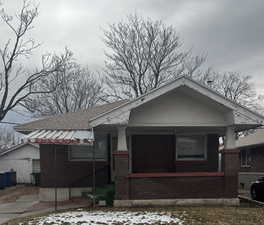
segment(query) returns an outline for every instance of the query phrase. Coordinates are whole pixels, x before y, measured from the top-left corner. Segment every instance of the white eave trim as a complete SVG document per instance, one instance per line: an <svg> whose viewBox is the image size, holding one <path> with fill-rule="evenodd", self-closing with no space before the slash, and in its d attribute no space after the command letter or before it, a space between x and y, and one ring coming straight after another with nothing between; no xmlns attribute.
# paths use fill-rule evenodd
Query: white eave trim
<svg viewBox="0 0 264 225"><path fill-rule="evenodd" d="M0 153L0 157L1 157L12 152L19 150L19 149L24 147L28 145L29 145L37 149L39 149L39 147L32 143L27 142L25 143L19 144L11 147Z"/></svg>

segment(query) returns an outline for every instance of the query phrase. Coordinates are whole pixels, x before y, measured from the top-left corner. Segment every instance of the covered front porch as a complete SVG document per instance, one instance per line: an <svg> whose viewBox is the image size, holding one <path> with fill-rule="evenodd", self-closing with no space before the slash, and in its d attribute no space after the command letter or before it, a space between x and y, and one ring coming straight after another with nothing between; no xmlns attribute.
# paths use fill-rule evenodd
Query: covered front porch
<svg viewBox="0 0 264 225"><path fill-rule="evenodd" d="M236 205L239 203L237 189L238 159L238 152L235 148L235 131L233 127L172 127L168 128L164 127L130 127L122 125L117 128L117 150L113 151L114 159L115 188L116 193L115 200L115 206L134 206L138 205L189 204L225 204ZM219 153L219 137L224 137L225 150Z"/></svg>
<svg viewBox="0 0 264 225"><path fill-rule="evenodd" d="M112 126L117 128L118 143L114 152L115 196L115 206L128 206L150 204L162 205L167 204L214 204L238 205L238 179L239 159L235 144L236 133L248 129L253 129L261 125L263 118L257 114L236 103L229 100L207 87L187 77L181 77L153 90L146 94L96 117L90 120L91 127ZM219 155L219 137L223 137L224 149L221 154L221 161Z"/></svg>

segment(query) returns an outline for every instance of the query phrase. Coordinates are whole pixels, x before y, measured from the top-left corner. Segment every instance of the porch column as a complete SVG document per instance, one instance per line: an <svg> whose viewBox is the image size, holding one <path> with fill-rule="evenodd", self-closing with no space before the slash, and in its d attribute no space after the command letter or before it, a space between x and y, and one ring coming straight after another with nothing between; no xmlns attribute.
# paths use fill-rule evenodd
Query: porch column
<svg viewBox="0 0 264 225"><path fill-rule="evenodd" d="M235 131L233 126L230 126L226 128L226 130L224 148L222 156L223 164L223 171L225 175L225 197L230 198L237 198L238 196L238 182L239 162L239 150L236 149L236 136Z"/></svg>
<svg viewBox="0 0 264 225"><path fill-rule="evenodd" d="M120 126L116 129L118 129L118 136L117 151L128 151L126 137L126 126Z"/></svg>
<svg viewBox="0 0 264 225"><path fill-rule="evenodd" d="M225 139L224 148L227 149L235 149L236 147L236 137L234 129L234 127L230 126L226 128Z"/></svg>
<svg viewBox="0 0 264 225"><path fill-rule="evenodd" d="M129 181L127 175L128 177L129 169L129 154L127 146L126 135L126 126L119 126L117 130L118 132L118 138L117 149L114 153L115 163L115 199L118 200L124 200L129 199Z"/></svg>

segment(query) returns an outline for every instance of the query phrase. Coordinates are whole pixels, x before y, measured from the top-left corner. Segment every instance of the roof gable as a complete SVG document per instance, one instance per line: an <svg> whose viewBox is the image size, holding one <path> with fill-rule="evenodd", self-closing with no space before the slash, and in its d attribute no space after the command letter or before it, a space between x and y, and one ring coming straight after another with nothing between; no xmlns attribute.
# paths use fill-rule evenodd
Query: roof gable
<svg viewBox="0 0 264 225"><path fill-rule="evenodd" d="M5 155L18 150L28 145L34 147L37 151L39 148L38 144L28 143L29 142L25 143L19 144L5 150L0 153L0 157L4 156Z"/></svg>
<svg viewBox="0 0 264 225"><path fill-rule="evenodd" d="M131 109L128 126L132 127L151 126L164 127L185 126L205 126L212 127L216 126L221 127L226 126L228 122L225 115L231 111L229 108L224 107L213 101L211 101L207 98L201 95L189 88L185 87L180 87L168 93L158 97L150 101L135 108Z"/></svg>
<svg viewBox="0 0 264 225"><path fill-rule="evenodd" d="M19 125L15 127L15 130L19 132L26 133L36 130L55 130L87 130L102 124L127 124L129 119L131 110L150 101L176 89L180 87L187 87L211 100L212 101L231 110L233 114L230 119L230 123L237 124L244 124L246 125L251 124L258 127L263 122L264 118L256 113L226 98L217 92L206 86L188 77L182 76L162 86L152 90L149 92L137 98L130 101L126 100L116 102L102 105L78 112L62 114L62 115L53 116L43 119Z"/></svg>
<svg viewBox="0 0 264 225"><path fill-rule="evenodd" d="M113 123L118 124L124 124L128 123L129 118L131 110L154 99L158 97L174 90L180 87L187 87L199 93L200 94L209 98L215 102L228 108L232 110L234 114L234 120L238 120L233 122L239 122L243 124L262 124L264 117L250 110L245 107L226 98L219 93L208 87L185 76L183 76L178 78L171 82L166 83L166 84L151 91L127 103L125 103L107 112L93 118L90 121L91 126L95 127L101 124Z"/></svg>

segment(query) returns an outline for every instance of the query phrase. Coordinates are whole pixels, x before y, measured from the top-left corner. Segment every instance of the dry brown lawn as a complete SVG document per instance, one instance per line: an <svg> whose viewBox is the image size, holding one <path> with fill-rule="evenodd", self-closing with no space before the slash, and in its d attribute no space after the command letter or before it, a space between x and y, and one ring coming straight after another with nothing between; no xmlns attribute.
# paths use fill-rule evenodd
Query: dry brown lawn
<svg viewBox="0 0 264 225"><path fill-rule="evenodd" d="M256 207L194 207L192 208L186 208L186 213L184 217L185 221L184 225L264 225L264 208ZM183 210L185 209L180 209Z"/></svg>
<svg viewBox="0 0 264 225"><path fill-rule="evenodd" d="M183 219L184 221L182 225L264 225L264 207L255 207L241 206L239 207L186 207L164 208L145 208L125 209L122 210L126 211L136 211L140 213L144 211L169 212L175 217ZM15 225L19 224L24 225L28 225L30 221L38 221L39 215L34 217L30 217L16 220L14 220L4 225ZM83 221L83 223L78 223L78 225L85 224L89 224L88 221ZM101 209L104 210L121 210L119 209L107 208L109 209ZM60 225L68 224L70 223L65 223ZM87 209L88 212L91 209ZM118 223L118 225L123 225L119 223ZM175 224L174 222L169 224ZM35 224L34 222L30 224ZM157 225L160 223L155 223ZM48 223L44 225L49 225Z"/></svg>

